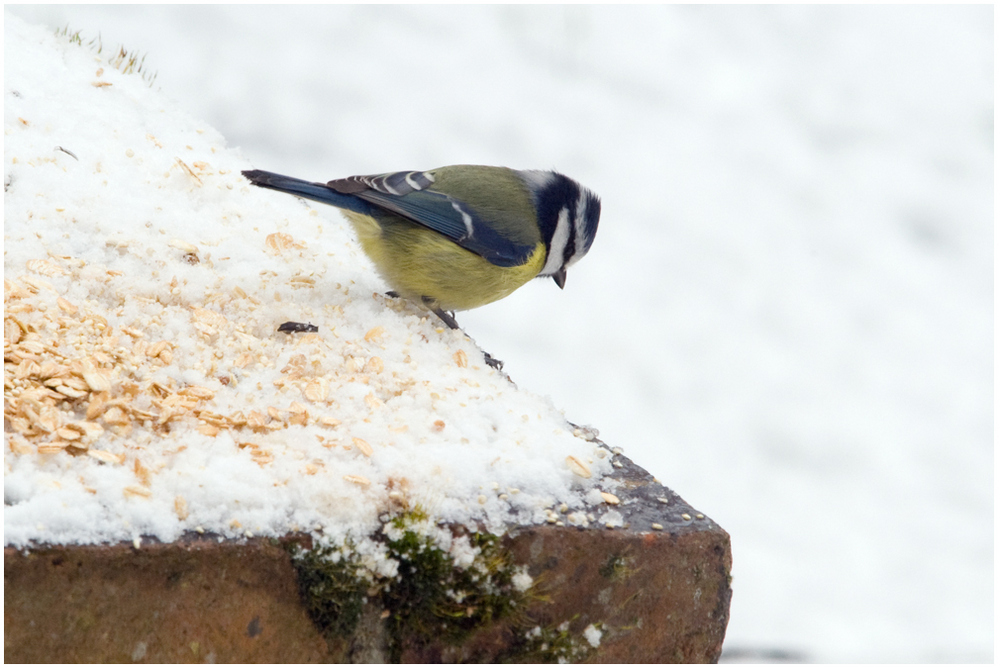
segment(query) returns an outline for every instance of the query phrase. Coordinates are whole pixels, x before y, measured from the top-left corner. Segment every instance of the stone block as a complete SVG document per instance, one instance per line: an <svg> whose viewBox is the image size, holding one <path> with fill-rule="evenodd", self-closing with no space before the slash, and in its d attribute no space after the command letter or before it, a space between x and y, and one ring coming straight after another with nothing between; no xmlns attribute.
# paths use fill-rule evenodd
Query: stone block
<svg viewBox="0 0 1000 668"><path fill-rule="evenodd" d="M535 585L515 612L479 623L458 641L447 635L390 625L400 612L379 593L370 591L351 627L336 632L311 619L291 548L312 544L308 536L232 541L192 534L172 544L48 545L26 550L4 549L5 659L9 662L330 662L498 662L502 661L713 662L719 659L729 613L731 554L728 534L626 458L617 455L621 527L592 524L586 528L554 525L512 527L498 545L513 563L526 565Z"/></svg>

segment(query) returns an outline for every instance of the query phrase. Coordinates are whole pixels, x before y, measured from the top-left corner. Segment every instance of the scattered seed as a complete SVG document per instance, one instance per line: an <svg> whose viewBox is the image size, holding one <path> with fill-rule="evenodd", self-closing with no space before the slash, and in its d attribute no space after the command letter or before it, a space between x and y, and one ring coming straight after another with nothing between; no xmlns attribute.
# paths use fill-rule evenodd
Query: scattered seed
<svg viewBox="0 0 1000 668"><path fill-rule="evenodd" d="M174 238L168 242L168 246L178 249L186 253L198 253L198 247L182 240Z"/></svg>
<svg viewBox="0 0 1000 668"><path fill-rule="evenodd" d="M35 292L38 292L44 290L52 292L57 292L52 284L37 277L25 275L19 278L31 289Z"/></svg>
<svg viewBox="0 0 1000 668"><path fill-rule="evenodd" d="M21 343L20 346L24 351L34 354L39 354L44 353L45 349L43 345L37 341L31 340L26 340Z"/></svg>
<svg viewBox="0 0 1000 668"><path fill-rule="evenodd" d="M384 369L384 364L381 358L374 356L372 356L365 365L364 370L366 373L377 374L381 373Z"/></svg>
<svg viewBox="0 0 1000 668"><path fill-rule="evenodd" d="M93 420L101 416L109 406L105 399L106 395L98 394L93 396L86 409L86 418L89 420Z"/></svg>
<svg viewBox="0 0 1000 668"><path fill-rule="evenodd" d="M87 392L63 385L58 385L52 389L54 389L64 395L72 399L82 398L82 397L86 396Z"/></svg>
<svg viewBox="0 0 1000 668"><path fill-rule="evenodd" d="M366 487L371 484L369 480L366 477L358 475L352 475L344 475L343 479L349 482L362 486Z"/></svg>
<svg viewBox="0 0 1000 668"><path fill-rule="evenodd" d="M600 492L601 496L605 502L612 505L616 505L620 504L620 499L613 494L606 492Z"/></svg>
<svg viewBox="0 0 1000 668"><path fill-rule="evenodd" d="M106 423L116 425L122 425L129 424L130 420L122 408L118 406L114 406L103 412L103 418Z"/></svg>
<svg viewBox="0 0 1000 668"><path fill-rule="evenodd" d="M295 245L294 237L286 233L277 232L268 235L265 240L265 244L267 248L275 252L280 252L292 247Z"/></svg>
<svg viewBox="0 0 1000 668"><path fill-rule="evenodd" d="M308 424L309 414L307 410L300 404L293 401L289 408L290 417L289 418L289 423L304 426Z"/></svg>
<svg viewBox="0 0 1000 668"><path fill-rule="evenodd" d="M246 425L256 431L260 431L264 429L266 422L264 415L256 411L250 411L250 412L246 419Z"/></svg>
<svg viewBox="0 0 1000 668"><path fill-rule="evenodd" d="M146 498L151 498L152 492L150 489L144 486L134 485L124 487L123 492L126 497L130 496Z"/></svg>
<svg viewBox="0 0 1000 668"><path fill-rule="evenodd" d="M304 397L308 400L315 403L326 401L329 394L329 383L325 378L319 377L309 382L303 391Z"/></svg>
<svg viewBox="0 0 1000 668"><path fill-rule="evenodd" d="M53 276L68 275L69 272L62 267L49 260L41 259L35 259L26 261L26 267L28 271L51 277Z"/></svg>
<svg viewBox="0 0 1000 668"><path fill-rule="evenodd" d="M587 479L591 478L592 474L589 468L574 456L571 455L566 457L566 462L570 470L577 476Z"/></svg>
<svg viewBox="0 0 1000 668"><path fill-rule="evenodd" d="M373 448L364 440L353 436L352 441L355 447L363 454L367 457L371 457L373 453Z"/></svg>
<svg viewBox="0 0 1000 668"><path fill-rule="evenodd" d="M86 453L91 457L92 457L104 463L111 464L122 464L124 461L124 455L116 455L110 452L102 450L90 450Z"/></svg>
<svg viewBox="0 0 1000 668"><path fill-rule="evenodd" d="M151 345L146 351L146 355L150 357L159 357L159 355L171 345L167 340L161 340Z"/></svg>
<svg viewBox="0 0 1000 668"><path fill-rule="evenodd" d="M84 367L81 375L91 391L98 392L108 392L111 388L111 383L107 376L103 371L96 369L92 363L88 362Z"/></svg>
<svg viewBox="0 0 1000 668"><path fill-rule="evenodd" d="M27 330L15 317L6 317L4 320L4 339L6 343L12 346L18 343ZM9 307L7 309L9 313Z"/></svg>
<svg viewBox="0 0 1000 668"><path fill-rule="evenodd" d="M174 506L175 513L180 520L183 521L189 517L188 505L184 497L178 495L175 497Z"/></svg>
<svg viewBox="0 0 1000 668"><path fill-rule="evenodd" d="M79 311L78 307L62 297L57 297L57 304L59 308L70 315L74 315Z"/></svg>
<svg viewBox="0 0 1000 668"><path fill-rule="evenodd" d="M67 424L67 428L80 430L83 435L83 441L89 443L93 441L101 435L105 431L97 422L86 421Z"/></svg>
<svg viewBox="0 0 1000 668"><path fill-rule="evenodd" d="M215 437L219 432L219 427L213 424L207 423L202 423L195 429L200 433L207 436L211 437Z"/></svg>
<svg viewBox="0 0 1000 668"><path fill-rule="evenodd" d="M19 434L13 434L14 438L10 439L9 444L12 452L16 454L23 455L31 454L35 451L27 440Z"/></svg>

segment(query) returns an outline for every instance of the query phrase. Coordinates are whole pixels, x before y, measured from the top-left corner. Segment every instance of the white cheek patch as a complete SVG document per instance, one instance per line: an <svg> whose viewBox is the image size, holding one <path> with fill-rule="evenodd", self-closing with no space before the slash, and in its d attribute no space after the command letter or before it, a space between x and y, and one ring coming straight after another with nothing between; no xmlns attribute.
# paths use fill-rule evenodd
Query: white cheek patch
<svg viewBox="0 0 1000 668"><path fill-rule="evenodd" d="M575 243L573 255L566 262L566 266L569 267L585 255L586 251L586 244L587 240L586 235L587 207L588 203L587 192L581 189L580 197L577 203L574 221L575 235L574 233Z"/></svg>
<svg viewBox="0 0 1000 668"><path fill-rule="evenodd" d="M569 209L564 206L559 213L555 231L552 238L545 265L540 273L543 277L555 274L563 265L564 252L570 236Z"/></svg>

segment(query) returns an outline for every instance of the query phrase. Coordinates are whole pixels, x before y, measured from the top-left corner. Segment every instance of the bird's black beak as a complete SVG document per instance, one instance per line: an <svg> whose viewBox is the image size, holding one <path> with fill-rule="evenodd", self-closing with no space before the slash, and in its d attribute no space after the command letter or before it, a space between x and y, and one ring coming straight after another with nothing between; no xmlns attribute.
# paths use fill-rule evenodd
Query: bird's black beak
<svg viewBox="0 0 1000 668"><path fill-rule="evenodd" d="M552 278L561 290L564 288L567 276L565 267L562 267L559 271L552 275Z"/></svg>

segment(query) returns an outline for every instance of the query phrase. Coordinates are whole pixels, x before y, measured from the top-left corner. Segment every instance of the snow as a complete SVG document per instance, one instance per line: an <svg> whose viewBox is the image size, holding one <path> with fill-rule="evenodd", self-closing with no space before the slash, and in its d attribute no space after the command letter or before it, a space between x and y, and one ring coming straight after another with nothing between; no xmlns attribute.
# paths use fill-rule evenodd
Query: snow
<svg viewBox="0 0 1000 668"><path fill-rule="evenodd" d="M235 284L240 261L278 276L253 276L252 291L268 290L293 275L290 263L263 250L266 234L284 230L307 244L296 266L320 266L333 251L346 260L316 279L324 283L358 261L336 212L318 210L311 228L294 216L295 205L242 190L233 174L244 165L315 179L463 163L558 169L596 191L603 199L602 225L590 255L571 269L565 290L537 281L499 302L458 316L482 348L497 356L520 387L551 397L573 422L587 423L728 530L734 541L734 595L725 651L746 656L778 650L812 661L990 661L993 656L993 8L988 6L147 7L18 6L13 14L149 53L157 87L203 123L189 121L188 144L214 169L233 169L194 191L171 154L158 155L140 130L123 138L80 124L38 145L60 197L84 199L99 182L53 180L78 164L51 147L108 146L107 177L122 201L103 223L104 237L130 242L116 262L131 262L130 277L144 266L134 247L165 256L174 237L229 260L223 286L215 287L198 267L177 269L183 299ZM311 288L290 291L243 321L260 336L273 321L315 319L347 295ZM119 156L130 147L178 210L161 214L132 196L147 177ZM155 229L184 224L186 233L134 240L128 211L143 210ZM4 487L19 498L51 480L51 474L25 472ZM230 216L226 236L184 221L203 214ZM426 329L438 362L465 344ZM5 125L10 126L13 63L8 36L5 64ZM262 220L255 231L231 217L244 205ZM359 271L355 279L365 294L383 289L372 273ZM384 303L365 302L365 324L386 316ZM76 89L60 98L75 109L91 98ZM52 522L84 510L51 507ZM18 67L63 68L51 59ZM157 116L118 120L148 127ZM242 147L245 162L225 152L225 145ZM255 469L230 473L235 487ZM220 453L200 465L227 466ZM368 329L338 334L356 342Z"/></svg>
<svg viewBox="0 0 1000 668"><path fill-rule="evenodd" d="M423 529L464 568L476 557L470 545L435 527L438 520L501 531L507 521L544 522L552 506L588 508L589 488L618 484L600 477L611 471L610 460L547 400L520 389L487 364L468 336L443 327L435 316L385 297L371 268L334 211L331 225L299 201L250 186L238 172L252 166L215 131L188 115L134 74L122 74L89 50L8 16L6 31L5 180L5 276L10 316L41 336L25 345L57 347L66 367L91 359L90 377L118 389L102 400L94 387L79 409L44 413L17 382L33 361L17 359L9 374L12 430L5 434L5 544L23 547L34 542L105 542L153 537L173 541L185 531L202 530L235 537L321 529L328 540L359 539L380 529L390 509L419 507L435 518ZM94 437L36 435L31 443L22 435L37 421L32 412L56 417L56 427L88 426L100 433ZM277 325L292 318L317 324L319 334L279 335ZM35 453L32 442L51 443L87 445L74 457L66 449ZM568 457L587 463L595 478L587 481L568 468ZM91 406L123 402L91 418ZM245 415L218 430L220 417Z"/></svg>
<svg viewBox="0 0 1000 668"><path fill-rule="evenodd" d="M600 646L600 640L603 632L592 624L586 627L583 632L584 637L593 648L596 648Z"/></svg>
<svg viewBox="0 0 1000 668"><path fill-rule="evenodd" d="M533 583L533 578L527 573L526 569L518 572L512 576L511 581L516 590L520 592L524 592L528 590Z"/></svg>

